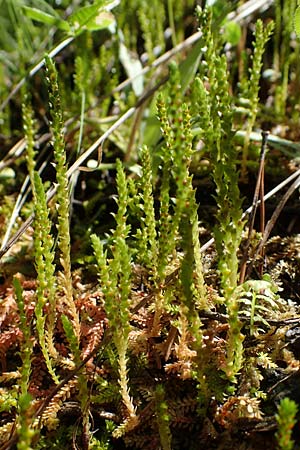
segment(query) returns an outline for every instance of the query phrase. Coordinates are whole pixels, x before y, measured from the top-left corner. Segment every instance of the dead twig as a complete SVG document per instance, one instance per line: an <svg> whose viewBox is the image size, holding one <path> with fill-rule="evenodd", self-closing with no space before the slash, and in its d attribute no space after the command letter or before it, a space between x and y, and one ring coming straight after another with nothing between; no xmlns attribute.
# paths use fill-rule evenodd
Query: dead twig
<svg viewBox="0 0 300 450"><path fill-rule="evenodd" d="M248 257L249 255L249 250L251 242L251 237L253 230L254 226L254 222L257 210L258 204L260 204L261 218L261 227L264 227L264 190L263 186L264 172L264 165L266 150L268 135L270 133L262 131L262 140L260 156L259 167L252 205L248 221L248 235L247 240L243 249L243 257L241 262L240 277L239 283L241 284L245 281L245 277ZM260 203L258 201L260 197Z"/></svg>
<svg viewBox="0 0 300 450"><path fill-rule="evenodd" d="M271 218L268 222L264 231L264 234L258 246L252 261L247 270L246 276L249 276L253 267L255 261L258 256L261 252L266 243L269 236L278 218L286 203L291 196L300 185L300 176L299 176L290 187L284 195L278 204Z"/></svg>

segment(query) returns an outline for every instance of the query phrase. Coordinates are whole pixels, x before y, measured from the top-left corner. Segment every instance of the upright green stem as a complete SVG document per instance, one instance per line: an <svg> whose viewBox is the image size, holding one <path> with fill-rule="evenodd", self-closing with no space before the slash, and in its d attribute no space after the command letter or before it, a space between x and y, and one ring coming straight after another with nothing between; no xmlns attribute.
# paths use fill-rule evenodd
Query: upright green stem
<svg viewBox="0 0 300 450"><path fill-rule="evenodd" d="M173 0L168 0L168 12L169 22L172 33L172 42L174 48L177 44L176 35L175 23L174 19Z"/></svg>
<svg viewBox="0 0 300 450"><path fill-rule="evenodd" d="M73 296L70 250L70 243L69 212L70 208L69 193L64 135L64 127L58 83L57 72L53 61L46 55L45 57L49 90L49 100L52 118L53 145L56 168L57 190L58 231L58 243L61 253L60 262L63 268L61 280L65 295L66 313L71 316L74 326L76 336L79 341L80 333L80 329L79 316L75 304Z"/></svg>

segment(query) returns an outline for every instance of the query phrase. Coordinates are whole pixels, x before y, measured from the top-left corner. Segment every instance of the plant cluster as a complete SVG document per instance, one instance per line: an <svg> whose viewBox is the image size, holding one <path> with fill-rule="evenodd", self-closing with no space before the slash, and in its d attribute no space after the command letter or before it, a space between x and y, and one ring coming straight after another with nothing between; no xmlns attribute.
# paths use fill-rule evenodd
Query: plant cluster
<svg viewBox="0 0 300 450"><path fill-rule="evenodd" d="M10 100L21 93L19 110L24 138L0 163L1 171L12 165L3 189L6 196L1 203L3 280L0 290L0 449L80 448L84 449L136 449L219 448L220 440L232 437L231 449L248 433L252 446L260 427L267 431L277 427L276 438L279 448L293 449L292 429L296 422L297 407L294 401L270 395L300 368L296 352L297 328L287 331L299 313L297 305L284 297L280 283L284 258L271 263L259 277L261 262L254 258L264 239L248 225L241 188L257 167L258 146L253 131L264 119L259 93L265 51L274 31L274 71L279 71L279 62L289 52L291 60L283 65L282 80L273 80L274 125L286 109L289 75L296 83L297 65L292 59L289 15L297 6L283 7L283 20L279 21L280 2L275 2L275 22L258 19L251 40L253 50L249 58L244 47L236 67L233 59L246 25L230 18L236 9L235 2L228 2L228 12L218 0L212 7L195 7L194 2L155 1L151 8L145 0L103 1L60 8L42 0L20 3L26 15L24 28L11 37L33 52L40 22L51 31L52 40L46 42L40 61L26 74L26 52L20 72L25 75L12 91L3 83L4 99L0 107L3 134L12 132ZM212 215L206 221L202 180L210 186ZM246 248L254 270L241 278L242 250ZM9 196L15 186L20 187L20 200L13 209ZM12 2L6 2L7 17L20 21ZM297 245L289 247L290 260L297 260ZM3 78L13 74L14 54ZM194 27L194 35L183 39L188 27ZM201 246L206 235L212 236L211 245ZM276 145L288 146L287 141L272 139ZM10 240L6 229L18 232ZM272 381L272 375L280 373L279 382ZM9 211L17 221L4 218ZM297 271L287 262L292 277ZM240 78L234 83L230 69ZM29 274L24 268L25 249ZM92 158L98 148L98 160ZM194 47L188 48L193 36Z"/></svg>

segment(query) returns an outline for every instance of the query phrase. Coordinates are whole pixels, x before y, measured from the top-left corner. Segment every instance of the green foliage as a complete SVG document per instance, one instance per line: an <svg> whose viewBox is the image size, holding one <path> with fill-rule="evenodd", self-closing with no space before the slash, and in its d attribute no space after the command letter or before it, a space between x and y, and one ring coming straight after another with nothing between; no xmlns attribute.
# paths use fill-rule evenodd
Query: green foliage
<svg viewBox="0 0 300 450"><path fill-rule="evenodd" d="M277 114L282 118L285 112L286 103L288 99L288 85L292 60L291 45L291 34L296 23L295 20L297 11L296 8L296 0L292 0L282 3L278 0L275 2L276 10L275 25L276 23L275 36L274 67L276 75L280 80L280 83L276 86L274 106Z"/></svg>
<svg viewBox="0 0 300 450"><path fill-rule="evenodd" d="M214 1L211 8L197 9L200 32L192 49L182 38L194 30L193 2L125 0L117 5L115 16L109 11L119 2L107 1L64 3L60 7L54 2L18 0L15 4L6 1L7 23L1 17L5 36L10 22L20 29L19 5L24 16L24 29L14 34L4 49L13 51L15 40L24 50L21 57L12 54L6 68L0 69L1 91L7 99L1 104L5 151L7 136L18 122L8 116L19 105L18 90L23 84L22 101L23 130L26 140L26 159L32 194L17 223L34 211L34 230L22 241L23 253L14 248L11 257L34 254L34 280L23 279L22 285L15 283L15 296L4 293L10 276L4 273L5 283L0 304L0 354L3 361L0 446L12 435L18 449L76 447L110 450L116 445L146 450L188 448L180 429L182 422L205 441L210 420L217 423L216 434L224 427L229 434L245 421L260 418L259 400L268 396L260 386L265 369L275 368L277 359L286 363L286 372L295 367L292 354L285 344L285 327L278 325L274 333L266 333L273 321L292 317L295 311L291 304L279 297L275 283L267 275L260 280L249 279L239 286L239 262L244 224L239 186L239 167L251 169L256 163L248 149L257 136L252 130L261 124L259 94L263 54L274 25L257 20L252 59L242 61L231 46L237 46L240 36L239 14L233 23L226 14L234 8L236 2ZM8 84L13 85L26 73L25 67L42 57L45 47L53 57L45 56L51 122L49 134L43 80L35 73L44 65L43 60L11 92ZM296 411L284 404L278 412L278 441L283 448L290 448L290 433ZM172 42L173 46L179 42L187 59L178 54L178 63L170 62L168 76L155 59ZM3 187L0 192L15 188L24 171L18 147L7 155L13 158L13 173L19 176ZM203 227L214 236L215 246L202 257ZM287 31L282 43L286 49L290 46L289 7L285 4L282 9ZM99 153L105 162L89 160L88 167L97 167L93 173L81 167L101 142ZM289 57L281 82L277 80L271 87L287 88L291 68ZM285 111L286 99L275 91L276 111ZM49 204L48 178L54 182L56 196ZM117 209L111 221L111 199L117 187ZM55 176L45 155L53 148ZM39 32L46 39L38 52L35 42ZM18 57L21 68L7 84L5 76L18 69ZM282 41L276 24L275 48ZM30 391L39 398L39 403L31 402ZM71 231L75 259L71 259ZM16 433L11 418L16 411ZM276 2L276 16L281 9L281 2ZM168 61L173 49L160 60ZM52 59L59 52L56 69ZM245 126L241 121L241 112L246 115ZM242 110L234 105L240 103L247 107ZM55 46L64 34L66 40ZM20 356L11 355L17 347ZM67 425L70 417L76 424ZM94 421L99 430L92 430ZM244 62L250 69L242 70ZM155 85L166 84L158 90Z"/></svg>
<svg viewBox="0 0 300 450"><path fill-rule="evenodd" d="M24 342L21 350L22 362L22 369L20 387L21 385L21 395L27 394L31 369L31 355L33 346L31 337L30 328L27 318L23 298L23 293L21 285L18 279L16 277L14 280L14 286L16 293L16 297L19 310L20 314L20 325L24 338Z"/></svg>
<svg viewBox="0 0 300 450"><path fill-rule="evenodd" d="M70 346L71 351L77 363L80 361L80 353L78 345L78 341L74 332L74 330L72 324L66 315L62 315L61 318L62 323L66 336L67 339Z"/></svg>
<svg viewBox="0 0 300 450"><path fill-rule="evenodd" d="M77 36L86 30L90 31L94 31L109 27L113 24L114 20L113 16L104 11L114 2L111 1L100 0L91 5L83 6L76 10L69 16L67 20L63 20L55 10L51 8L51 13L43 11L42 9L35 8L24 5L24 13L31 19L46 25L55 26L59 29L65 31L69 34L75 35Z"/></svg>
<svg viewBox="0 0 300 450"><path fill-rule="evenodd" d="M160 384L156 386L155 395L156 409L158 429L159 430L161 446L163 450L171 450L172 446L171 439L171 434L169 426L170 417L169 416L167 403L165 399L165 391L163 385Z"/></svg>
<svg viewBox="0 0 300 450"><path fill-rule="evenodd" d="M296 416L298 408L295 402L287 398L283 398L278 407L278 412L276 416L278 426L278 430L276 433L276 435L278 446L281 450L292 450L294 447L294 443L291 437L293 428L296 422Z"/></svg>
<svg viewBox="0 0 300 450"><path fill-rule="evenodd" d="M81 370L78 375L79 397L81 405L82 416L82 420L83 428L89 437L89 391L87 383L87 378L84 370ZM78 344L78 337L75 332L73 325L69 318L65 315L62 315L61 318L62 323L66 336L68 342L73 356L74 357L74 361L77 367L81 364L81 351Z"/></svg>
<svg viewBox="0 0 300 450"><path fill-rule="evenodd" d="M127 182L120 161L117 161L117 184L119 197L118 198L118 211L115 216L116 228L113 237L112 259L107 261L106 254L103 250L103 245L100 240L95 234L91 236L92 241L98 266L99 274L105 300L106 313L113 332L113 341L118 353L119 377L120 390L122 399L124 404L127 409L128 419L114 431L114 436L118 437L135 426L137 422L134 406L130 397L127 376L127 361L128 339L130 330L129 315L129 298L131 290L131 256L126 240L129 231L129 227L126 223L128 200Z"/></svg>
<svg viewBox="0 0 300 450"><path fill-rule="evenodd" d="M117 182L119 195L118 200L118 211L115 216L115 220L117 225L113 235L112 259L107 260L107 252L104 252L103 245L99 238L93 234L91 237L99 269L100 280L105 298L106 313L110 322L110 326L116 334L116 346L120 332L123 336L125 342L127 340L130 328L129 323L129 310L128 312L130 289L130 276L131 272L130 259L130 251L126 242L126 239L129 231L129 227L126 222L128 200L127 183L124 172L119 161L118 164Z"/></svg>
<svg viewBox="0 0 300 450"><path fill-rule="evenodd" d="M50 433L49 436L41 436L38 442L35 447L36 449L41 450L46 450L50 448L54 450L61 450L61 448L68 448L72 443L74 435L74 426L67 427L64 425L58 428L54 433Z"/></svg>
<svg viewBox="0 0 300 450"><path fill-rule="evenodd" d="M258 96L260 87L259 84L261 74L262 64L263 64L262 59L266 44L272 34L274 26L274 22L269 22L264 29L262 20L258 20L256 23L255 36L254 51L252 57L252 66L249 71L250 75L248 83L244 85L242 95L247 101L249 106L248 113L248 118L246 132L246 137L243 148L242 169L241 168L242 177L246 177L246 166L250 136L257 116L258 108L259 96Z"/></svg>
<svg viewBox="0 0 300 450"><path fill-rule="evenodd" d="M78 96L81 100L80 105L80 125L78 142L77 151L77 155L79 155L83 137L84 117L85 110L86 106L86 100L88 80L88 70L87 66L86 61L84 61L82 57L78 56L75 61L75 73L74 80L76 88L74 95L76 99Z"/></svg>
<svg viewBox="0 0 300 450"><path fill-rule="evenodd" d="M99 405L119 401L121 397L120 396L119 384L115 382L115 383L111 380L108 381L102 378L98 377L94 380L97 385L97 395L91 395L90 401ZM117 355L115 358L117 362ZM114 366L117 364L111 364Z"/></svg>
<svg viewBox="0 0 300 450"><path fill-rule="evenodd" d="M299 38L300 34L300 7L298 6L295 11L294 16L294 28L296 33Z"/></svg>
<svg viewBox="0 0 300 450"><path fill-rule="evenodd" d="M24 8L25 15L31 19L42 23L48 25L54 25L58 27L60 29L65 31L69 31L69 28L67 24L68 23L63 20L61 20L59 16L55 10L51 11L52 15L39 9L31 7L24 5L23 10Z"/></svg>
<svg viewBox="0 0 300 450"><path fill-rule="evenodd" d="M122 30L129 49L136 51L139 37L138 34L138 28L136 25L136 20L138 20L138 24L142 32L142 36L145 42L145 49L150 60L154 60L154 48L159 49L159 51L163 51L165 47L165 41L163 33L164 20L166 15L165 6L162 2L156 0L151 4L145 0L126 0L121 2L117 19L118 27ZM131 14L136 10L136 15Z"/></svg>
<svg viewBox="0 0 300 450"><path fill-rule="evenodd" d="M53 145L56 168L57 190L58 232L58 244L61 254L60 262L63 268L63 272L61 276L62 285L65 292L66 309L74 324L77 339L79 340L80 330L79 318L74 302L71 271L70 248L69 211L70 206L68 181L65 148L64 133L63 114L61 108L61 104L57 76L57 72L54 63L47 55L45 58L46 62L47 76L49 91L49 102L51 111L52 119Z"/></svg>
<svg viewBox="0 0 300 450"><path fill-rule="evenodd" d="M224 38L224 40L232 45L236 45L240 42L241 36L241 29L240 25L233 21L229 21L225 23Z"/></svg>
<svg viewBox="0 0 300 450"><path fill-rule="evenodd" d="M110 27L114 22L114 17L110 14L104 11L114 4L113 0L110 1L106 0L98 0L92 5L83 6L74 12L68 19L70 25L70 29L75 35L79 35L81 33L86 30L91 31L99 30Z"/></svg>
<svg viewBox="0 0 300 450"><path fill-rule="evenodd" d="M53 368L50 355L54 357L58 355L54 347L53 335L56 318L56 299L55 301L56 287L55 269L54 258L54 240L51 234L51 228L52 224L49 217L49 213L45 191L39 174L35 171L34 130L34 124L32 114L32 109L26 97L23 106L23 126L27 142L27 163L32 189L35 207L35 228L34 237L35 259L38 286L36 292L37 299L35 308L36 322L40 345L46 362L47 367L54 381L58 384L58 379ZM49 305L48 315L44 310L47 300Z"/></svg>
<svg viewBox="0 0 300 450"><path fill-rule="evenodd" d="M196 103L194 107L198 124L200 129L200 134L210 152L213 178L216 186L216 199L218 210L216 215L217 223L214 229L215 242L218 255L218 266L221 279L222 292L229 317L229 325L227 362L224 369L229 379L234 380L242 365L242 345L243 337L240 332L241 325L238 319L238 303L235 292L238 281L238 257L237 253L241 242L243 226L242 215L242 200L239 193L238 182L238 174L236 162L237 156L235 147L233 143L233 113L227 77L226 58L218 55L217 44L214 39L211 29L211 10L205 10L199 14L203 29L203 40L206 44L205 52L206 70L205 76L208 80L210 88L206 89L202 80L197 78L194 85L194 94Z"/></svg>
<svg viewBox="0 0 300 450"><path fill-rule="evenodd" d="M190 163L192 151L192 136L190 130L190 119L189 112L185 104L181 105L182 100L180 83L178 69L174 66L170 66L170 74L169 95L165 101L162 96L159 97L157 105L158 111L158 116L161 126L164 142L160 150L159 158L163 161L162 174L162 183L160 195L159 243L158 278L160 283L165 278L169 255L175 250L179 226L185 209L188 198L189 190L186 186L189 182L188 177L188 168ZM176 200L174 207L173 205L171 187L174 180L176 184L176 190L175 194Z"/></svg>
<svg viewBox="0 0 300 450"><path fill-rule="evenodd" d="M136 201L141 211L138 211L140 218L140 228L137 229L137 232L135 237L137 249L137 260L146 266L149 270L152 278L156 281L157 273L158 247L157 249L157 235L153 191L153 179L151 155L149 148L145 146L141 150L141 154L142 174L137 184L137 189L139 192Z"/></svg>
<svg viewBox="0 0 300 450"><path fill-rule="evenodd" d="M34 182L33 182L35 166L35 159L34 140L34 136L35 126L33 116L33 111L28 96L25 92L22 106L23 128L26 139L27 149L27 163L28 171L34 190Z"/></svg>
<svg viewBox="0 0 300 450"><path fill-rule="evenodd" d="M38 286L36 292L37 301L35 306L36 324L39 337L39 341L49 372L56 383L58 383L58 379L52 366L50 355L55 358L57 355L54 345L54 330L56 319L56 294L57 284L55 275L54 252L54 240L51 234L51 224L44 187L38 173L34 172L33 184L33 188L35 203L35 233L34 237L35 249L35 260L37 275ZM45 314L45 308L47 300L49 305L48 315Z"/></svg>
<svg viewBox="0 0 300 450"><path fill-rule="evenodd" d="M17 450L31 450L33 440L36 435L36 432L33 427L29 408L32 401L32 396L28 393L29 386L29 382L31 371L31 360L33 345L31 334L30 325L27 318L23 298L23 293L21 285L18 279L14 278L14 287L15 289L17 302L20 314L20 328L23 334L23 341L20 352L22 361L20 385L20 391L18 401L18 408L17 431L19 439L17 446Z"/></svg>
<svg viewBox="0 0 300 450"><path fill-rule="evenodd" d="M7 51L6 57L7 55L9 58L9 69L12 70L12 69L16 70L17 66L17 52L16 51L18 40L17 32L21 32L23 40L22 50L26 53L22 56L27 59L31 58L37 45L36 33L37 31L32 21L24 15L24 8L26 8L28 2L25 0L16 0L18 1L9 0L7 1L1 1L1 25L2 33L0 39L2 52L3 50L1 61ZM53 11L53 10L46 1L36 0L31 3L37 6L37 5L43 3L43 6L48 13ZM45 31L40 28L41 40L45 37ZM16 53L13 55L12 50Z"/></svg>
<svg viewBox="0 0 300 450"><path fill-rule="evenodd" d="M250 322L249 327L250 331L250 335L255 336L262 330L257 325L258 322L260 326L264 325L268 327L270 326L268 322L267 317L272 320L272 315L275 319L280 312L282 300L280 298L277 294L278 288L268 275L265 275L262 280L250 280L245 282L236 289L236 293L238 297L238 301L240 304L240 313L250 318Z"/></svg>

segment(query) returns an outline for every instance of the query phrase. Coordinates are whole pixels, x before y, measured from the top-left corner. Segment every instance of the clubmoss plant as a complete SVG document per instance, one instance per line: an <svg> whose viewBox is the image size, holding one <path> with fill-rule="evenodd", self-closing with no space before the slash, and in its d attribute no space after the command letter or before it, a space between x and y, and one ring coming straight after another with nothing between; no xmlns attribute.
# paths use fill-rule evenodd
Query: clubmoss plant
<svg viewBox="0 0 300 450"><path fill-rule="evenodd" d="M20 355L22 360L21 373L21 378L19 383L20 391L18 401L18 405L17 430L18 438L17 450L31 450L33 447L33 440L36 436L37 433L33 426L31 414L33 415L33 411L30 409L30 405L33 399L29 392L29 385L31 370L31 360L33 348L33 340L31 334L31 325L28 321L23 298L23 293L20 281L16 277L14 280L14 286L16 294L16 298L19 310L20 324L20 328L23 334L23 339L20 351Z"/></svg>
<svg viewBox="0 0 300 450"><path fill-rule="evenodd" d="M80 102L80 119L78 141L76 152L76 159L80 155L83 142L83 137L86 105L87 101L89 80L88 75L86 58L79 56L75 60L75 73L74 77L75 89L73 93L75 104ZM79 171L74 172L70 179L70 196L72 202L74 199L74 190L78 179Z"/></svg>
<svg viewBox="0 0 300 450"><path fill-rule="evenodd" d="M249 106L246 131L246 137L244 143L242 156L241 175L242 179L245 179L247 171L246 167L247 165L248 150L250 139L250 135L253 129L258 111L259 95L259 91L260 87L259 83L261 75L262 63L263 63L262 59L265 49L266 44L272 34L274 27L274 22L270 21L264 28L263 21L259 19L256 23L255 34L254 50L252 58L252 66L249 71L250 75L248 83L243 83L244 90L242 93L242 97L246 99Z"/></svg>
<svg viewBox="0 0 300 450"><path fill-rule="evenodd" d="M160 192L159 244L158 277L160 283L164 280L169 257L175 249L179 226L186 204L188 193L186 186L188 174L188 168L190 163L192 151L192 138L189 127L190 118L186 105L181 106L182 100L179 75L176 65L170 66L170 76L169 93L166 99L161 95L158 97L157 106L158 116L164 141L160 149L159 158L163 161L162 170L162 180ZM175 182L176 189L174 193L171 190L173 182ZM172 196L174 194L176 199L174 206Z"/></svg>
<svg viewBox="0 0 300 450"><path fill-rule="evenodd" d="M218 266L221 278L221 285L229 317L229 331L227 343L227 361L224 370L229 378L234 379L235 374L240 370L242 362L242 339L238 317L238 305L235 292L238 282L238 258L237 253L241 240L243 227L241 203L242 203L238 187L238 174L235 160L236 158L235 149L232 142L233 134L231 129L232 120L230 100L227 82L226 63L224 58L216 58L215 65L216 70L215 77L216 82L212 84L210 93L211 98L220 99L212 102L211 117L215 140L212 146L213 179L216 185L216 200L219 208L216 216L218 223L214 230L215 241L219 259Z"/></svg>
<svg viewBox="0 0 300 450"><path fill-rule="evenodd" d="M165 48L164 29L163 31L162 24L166 16L164 4L158 0L154 0L154 3L150 5L146 0L140 0L140 7L138 10L138 15L143 35L145 42L145 47L148 57L150 61L155 58L155 54L154 49L159 50L159 52L163 52Z"/></svg>
<svg viewBox="0 0 300 450"><path fill-rule="evenodd" d="M83 367L78 374L78 382L79 398L81 406L82 422L83 433L82 434L82 440L88 448L89 446L89 442L91 437L90 433L89 412L89 391L87 383L87 376ZM80 348L78 344L78 338L75 333L72 322L66 315L62 315L61 318L63 326L70 349L74 359L75 366L79 366L81 362L81 352Z"/></svg>
<svg viewBox="0 0 300 450"><path fill-rule="evenodd" d="M48 369L54 381L58 384L58 378L54 370L51 358L57 358L57 352L54 346L54 339L53 337L56 320L56 283L54 257L54 240L51 233L51 228L52 224L49 215L49 211L45 191L40 176L35 170L34 131L34 125L32 109L26 95L23 105L23 114L24 130L27 142L27 165L31 183L35 209L34 238L35 260L37 275L36 306L35 304L36 325L39 339L39 343ZM46 314L46 303L48 303L48 311Z"/></svg>
<svg viewBox="0 0 300 450"><path fill-rule="evenodd" d="M82 145L83 137L84 121L84 117L86 106L88 87L88 76L86 64L87 64L83 57L78 56L75 60L75 73L74 80L76 88L74 94L75 98L79 97L80 101L80 124L78 142L76 153L77 158L78 157Z"/></svg>
<svg viewBox="0 0 300 450"><path fill-rule="evenodd" d="M78 313L75 305L73 293L70 254L70 244L69 213L70 207L65 146L63 117L60 98L56 68L52 60L46 55L45 57L47 78L49 90L49 101L52 119L53 145L56 168L57 189L57 193L56 197L57 201L58 221L58 244L61 254L60 260L63 270L61 273L61 284L63 288L65 296L64 300L66 314L70 315L78 341L80 336L80 326Z"/></svg>
<svg viewBox="0 0 300 450"><path fill-rule="evenodd" d="M35 152L34 147L35 141L34 136L35 130L35 126L33 116L33 112L32 107L30 103L29 95L24 91L23 92L22 117L23 117L23 128L26 140L27 152L27 159L26 157L28 172L33 185L34 172L35 168ZM34 190L34 184L33 187Z"/></svg>
<svg viewBox="0 0 300 450"><path fill-rule="evenodd" d="M158 114L164 141L159 153L162 163L162 167L160 195L160 211L158 227L158 244L157 287L163 284L167 273L170 256L176 253L177 243L179 246L186 227L194 229L191 233L194 246L192 250L189 241L187 249L183 247L184 255L189 254L190 262L190 270L196 273L191 277L196 278L197 289L193 292L202 308L207 308L206 302L201 260L199 249L197 207L192 186L192 180L189 174L189 167L192 155L192 139L190 117L187 105L183 104L178 70L176 66L170 66L170 92L166 100L160 95L157 102ZM153 326L153 333L157 332L157 327L163 307L163 296L159 295L156 300L155 315ZM173 204L173 194L177 200ZM175 193L171 192L175 185ZM184 238L182 244L187 243Z"/></svg>
<svg viewBox="0 0 300 450"><path fill-rule="evenodd" d="M187 367L190 363L192 377L197 381L198 395L198 410L200 414L205 414L211 395L211 388L213 391L213 385L210 388L206 380L205 353L205 344L203 339L202 324L199 314L199 310L208 308L205 286L202 273L202 263L200 253L195 257L197 248L199 252L199 239L198 220L196 203L192 186L190 186L190 198L187 203L186 217L183 217L181 224L182 245L184 250L184 255L181 263L180 276L182 294L181 303L178 320L178 327L180 334L179 341L179 345L187 348L182 353L182 360L186 359ZM187 346L187 337L190 333L194 342Z"/></svg>
<svg viewBox="0 0 300 450"><path fill-rule="evenodd" d="M155 223L155 215L153 193L154 166L150 151L146 146L142 150L142 175L137 184L136 202L139 206L135 211L140 220L141 226L136 235L137 258L140 264L148 268L156 291L154 316L151 335L159 335L161 331L161 318L166 311L172 310L172 303L175 294L163 287L174 260L179 257L179 282L178 289L180 300L179 315L175 322L179 332L179 357L185 372L183 377L193 376L199 384L199 398L203 412L209 398L209 390L205 382L205 375L203 369L203 345L199 310L208 308L200 250L198 219L198 208L189 168L193 152L190 114L187 105L183 104L178 69L174 64L170 69L170 78L167 97L160 95L157 102L158 114L164 141L159 151L161 178L158 219ZM193 344L188 343L192 335ZM178 248L183 249L179 254Z"/></svg>
<svg viewBox="0 0 300 450"><path fill-rule="evenodd" d="M126 420L114 432L114 436L118 437L134 428L138 422L134 405L129 393L127 373L128 372L127 363L128 340L130 331L129 312L129 298L131 290L131 257L129 248L126 240L129 231L129 227L126 223L128 200L128 194L126 177L119 160L117 166L118 209L118 211L115 216L116 228L113 237L112 259L107 260L107 252L103 250L103 245L99 238L95 235L91 236L99 271L99 277L105 300L105 307L110 327L112 331L113 341L118 353L118 364L120 391L122 400L126 409Z"/></svg>
<svg viewBox="0 0 300 450"><path fill-rule="evenodd" d="M149 148L145 146L141 149L140 159L141 157L142 173L137 185L136 202L140 210L137 211L140 217L140 227L137 231L135 238L137 247L137 260L149 269L151 277L156 284L157 282L157 272L158 252L156 222L154 205L153 186L152 160Z"/></svg>
<svg viewBox="0 0 300 450"><path fill-rule="evenodd" d="M278 0L275 1L275 35L274 66L274 70L279 81L276 87L274 104L276 113L282 118L285 112L286 104L288 97L288 87L291 63L292 61L293 55L291 51L291 35L293 31L294 23L294 14L296 7L296 0L292 0L282 3Z"/></svg>
<svg viewBox="0 0 300 450"><path fill-rule="evenodd" d="M192 156L192 144L191 121L190 113L186 104L179 106L181 93L177 69L174 65L171 69L171 83L173 95L169 97L167 106L160 97L158 105L158 115L161 122L162 132L165 139L165 145L162 149L163 170L162 179L159 236L159 260L162 265L159 274L164 275L163 267L167 267L167 257L176 251L177 244L182 247L183 255L180 265L180 279L182 292L180 313L178 321L181 332L180 339L184 339L186 324L194 340L191 350L195 352L192 365L193 375L199 383L201 403L203 408L203 398L207 402L209 397L202 365L203 345L201 329L202 325L199 316L199 310L208 308L206 289L204 281L199 239L198 214L198 207L195 197L195 193L192 183L192 177L189 173L189 168ZM174 181L176 185L176 203L172 212L171 185Z"/></svg>
<svg viewBox="0 0 300 450"><path fill-rule="evenodd" d="M293 428L297 421L296 416L298 408L295 402L287 398L283 398L278 407L278 412L276 418L278 426L278 430L276 433L277 442L280 450L292 450L294 447L294 442L291 438Z"/></svg>
<svg viewBox="0 0 300 450"><path fill-rule="evenodd" d="M56 295L57 283L55 275L54 252L54 240L51 234L51 224L45 191L39 175L35 171L33 180L35 205L35 230L34 234L35 252L35 260L38 284L36 292L37 299L35 309L35 313L37 321L36 325L39 338L39 342L50 374L55 382L58 383L58 378L53 368L53 364L51 358L57 359L58 355L54 345L54 330L56 322ZM46 312L46 303L48 303L48 315Z"/></svg>
<svg viewBox="0 0 300 450"><path fill-rule="evenodd" d="M155 58L155 51L160 53L164 51L165 47L164 29L163 24L166 17L165 4L156 0L154 0L154 3L150 4L145 0L126 0L119 5L122 12L118 17L118 25L124 36L128 49L136 51L137 45L140 38L136 24L136 18L138 22L144 42L145 50L148 60L151 61ZM132 11L136 11L136 16L133 20Z"/></svg>
<svg viewBox="0 0 300 450"><path fill-rule="evenodd" d="M198 11L203 30L203 39L206 44L204 55L206 70L203 74L209 84L209 90L204 84L203 79L197 78L194 87L194 94L199 94L195 104L199 109L196 119L199 125L204 142L210 153L213 179L216 186L216 199L218 210L216 215L217 225L214 229L215 243L218 255L218 266L221 279L221 288L229 318L229 330L227 342L227 354L226 363L223 369L230 380L235 382L235 377L241 368L243 348L242 344L241 325L238 319L238 312L239 308L235 290L238 284L238 259L237 252L241 242L243 226L241 206L242 202L238 186L238 174L236 162L237 155L233 140L233 115L228 81L226 60L224 56L219 56L217 47L211 29L211 10Z"/></svg>
<svg viewBox="0 0 300 450"><path fill-rule="evenodd" d="M163 384L158 384L155 391L156 415L162 450L171 450L172 446L171 439L171 434L169 426L170 417L168 411L168 406L165 397L165 390Z"/></svg>

